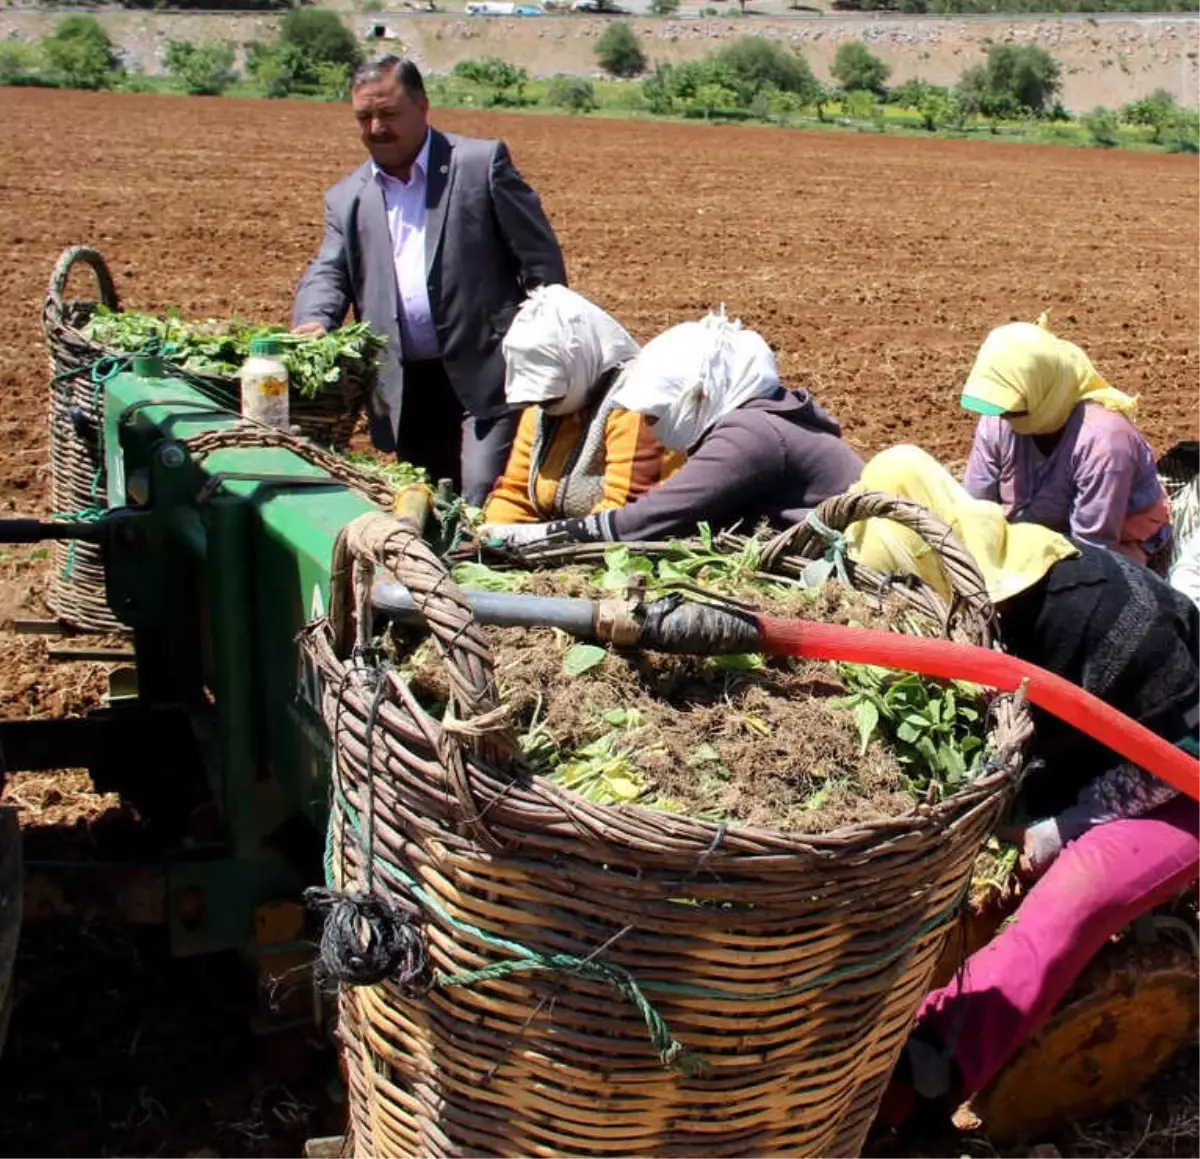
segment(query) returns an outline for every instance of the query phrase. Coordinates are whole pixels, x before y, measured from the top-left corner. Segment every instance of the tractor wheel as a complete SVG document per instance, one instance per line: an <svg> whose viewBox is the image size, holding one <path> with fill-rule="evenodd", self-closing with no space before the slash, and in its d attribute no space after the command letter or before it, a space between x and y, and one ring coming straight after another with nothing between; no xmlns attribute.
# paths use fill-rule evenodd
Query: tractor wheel
<svg viewBox="0 0 1200 1159"><path fill-rule="evenodd" d="M1197 962L1193 953L1168 944L1143 945L1126 941L1103 949L1041 1029L1025 1043L1002 1072L955 1117L964 1127L978 1124L994 1144L1001 1147L1065 1121L1099 1114L1134 1095L1195 1036L1199 1011Z"/></svg>

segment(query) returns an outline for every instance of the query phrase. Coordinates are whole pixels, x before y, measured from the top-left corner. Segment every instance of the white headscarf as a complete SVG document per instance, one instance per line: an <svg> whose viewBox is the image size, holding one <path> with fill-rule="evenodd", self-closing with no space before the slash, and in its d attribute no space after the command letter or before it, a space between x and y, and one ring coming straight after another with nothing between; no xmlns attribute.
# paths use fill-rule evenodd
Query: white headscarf
<svg viewBox="0 0 1200 1159"><path fill-rule="evenodd" d="M535 288L522 305L504 339L502 348L506 364L505 398L513 405L541 404L550 415L571 414L584 406L590 390L604 372L637 356L640 346L610 315L580 295L561 285L549 285Z"/></svg>
<svg viewBox="0 0 1200 1159"><path fill-rule="evenodd" d="M773 394L780 386L775 359L765 340L753 330L743 329L740 321L726 318L723 305L720 315L709 313L702 321L679 324L652 339L625 371L612 398L615 405L654 418L653 434L667 449L687 451L722 417L751 399Z"/></svg>

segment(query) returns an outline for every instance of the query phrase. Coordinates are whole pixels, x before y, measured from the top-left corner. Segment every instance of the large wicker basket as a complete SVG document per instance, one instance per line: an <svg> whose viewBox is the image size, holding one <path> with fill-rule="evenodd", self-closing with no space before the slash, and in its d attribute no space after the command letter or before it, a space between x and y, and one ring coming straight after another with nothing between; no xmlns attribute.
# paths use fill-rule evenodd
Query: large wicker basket
<svg viewBox="0 0 1200 1159"><path fill-rule="evenodd" d="M600 807L529 773L503 720L486 639L440 561L410 532L383 516L365 516L348 527L338 545L331 615L307 630L302 645L323 679L322 707L335 747L335 786L327 870L343 900L384 897L428 947L429 971L340 988L339 1027L349 1088L349 1152L362 1156L538 1155L631 1156L851 1155L858 1153L968 885L973 862L1015 785L1030 718L1024 706L1007 695L996 699L991 722L995 753L984 774L956 793L886 822L856 824L817 836L721 825L632 806ZM431 719L393 668L371 665L369 590L378 565L408 586L440 646L453 690L445 719ZM830 501L817 514L834 529L870 514L886 514L922 531L950 561L961 598L952 614L927 588L905 587L913 602L977 641L987 641L990 612L977 571L950 531L911 503L864 493ZM769 546L766 567L793 574L826 549L817 533L801 527ZM874 592L885 578L857 568L852 582Z"/></svg>
<svg viewBox="0 0 1200 1159"><path fill-rule="evenodd" d="M54 267L43 306L42 318L52 370L49 406L52 502L55 512L72 516L106 507L106 483L102 439L103 409L101 374L97 362L104 354L79 331L101 303L112 311L120 308L112 276L99 252L78 245L65 250ZM108 608L101 546L93 543L56 541L53 547L54 570L46 600L52 611L62 622L85 631L116 632L124 629ZM96 277L100 301L64 300L68 275L77 263L87 264Z"/></svg>
<svg viewBox="0 0 1200 1159"><path fill-rule="evenodd" d="M129 362L129 353L110 350L88 339L82 331L100 303L113 311L119 308L113 277L101 253L87 246L72 246L60 255L50 279L41 315L53 373L49 414L54 508L58 513L73 514L105 506L105 476L102 437L103 411L103 374ZM85 630L112 631L121 628L107 607L100 547L79 543L55 545L55 574L49 594L50 607L61 620ZM346 450L373 384L344 368L341 377L313 399L292 391L289 407L291 418L302 436L323 447ZM187 373L188 380L223 405L240 410L240 390L237 378ZM89 265L99 285L99 301L64 299L67 281L75 264Z"/></svg>

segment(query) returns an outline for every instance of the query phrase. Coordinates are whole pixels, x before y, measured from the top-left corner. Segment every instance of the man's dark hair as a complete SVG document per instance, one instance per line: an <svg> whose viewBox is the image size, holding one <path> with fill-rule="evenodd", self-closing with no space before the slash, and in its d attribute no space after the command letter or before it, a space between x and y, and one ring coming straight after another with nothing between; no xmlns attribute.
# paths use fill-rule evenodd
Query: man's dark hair
<svg viewBox="0 0 1200 1159"><path fill-rule="evenodd" d="M425 95L425 88L422 76L417 66L410 58L392 53L388 53L373 57L365 61L356 68L351 78L350 86L352 90L363 84L381 79L389 75L394 75L412 100L417 101Z"/></svg>

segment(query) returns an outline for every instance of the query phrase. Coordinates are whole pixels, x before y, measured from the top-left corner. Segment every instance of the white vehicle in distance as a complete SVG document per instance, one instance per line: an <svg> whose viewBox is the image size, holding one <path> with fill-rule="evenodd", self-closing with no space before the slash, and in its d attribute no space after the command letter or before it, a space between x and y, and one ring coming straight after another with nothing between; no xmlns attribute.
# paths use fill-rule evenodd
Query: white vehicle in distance
<svg viewBox="0 0 1200 1159"><path fill-rule="evenodd" d="M466 4L465 10L468 15L499 16L539 16L545 14L545 9L535 4L519 4L497 0L472 0Z"/></svg>

